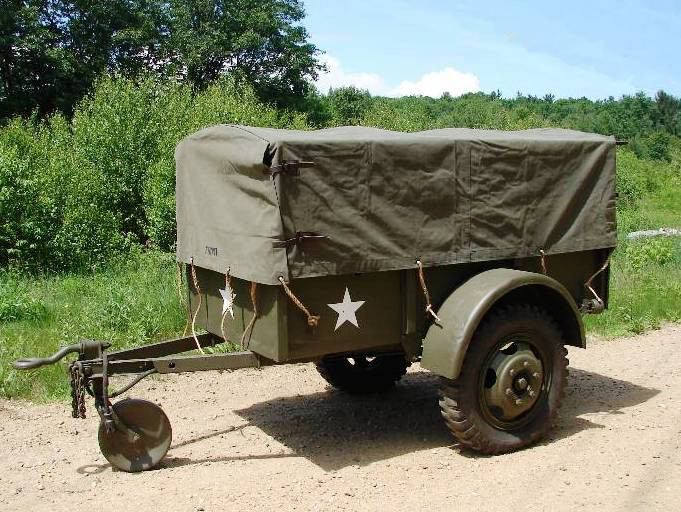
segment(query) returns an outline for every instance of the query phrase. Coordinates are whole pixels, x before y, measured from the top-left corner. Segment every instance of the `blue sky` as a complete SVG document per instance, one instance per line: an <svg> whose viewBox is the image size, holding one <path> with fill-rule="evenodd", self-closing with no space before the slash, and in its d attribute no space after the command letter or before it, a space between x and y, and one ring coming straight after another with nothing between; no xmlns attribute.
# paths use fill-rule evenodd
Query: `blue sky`
<svg viewBox="0 0 681 512"><path fill-rule="evenodd" d="M453 1L437 0L409 1L395 0L304 0L307 16L305 22L313 42L326 52L324 57L330 70L317 84L325 93L328 87L353 84L383 95L424 94L439 96L445 89L455 95L474 90L489 92L499 89L504 96L514 96L517 91L541 96L550 92L559 97L586 97L597 99L643 91L653 95L659 88L681 97L681 2L648 0L536 1Z"/></svg>

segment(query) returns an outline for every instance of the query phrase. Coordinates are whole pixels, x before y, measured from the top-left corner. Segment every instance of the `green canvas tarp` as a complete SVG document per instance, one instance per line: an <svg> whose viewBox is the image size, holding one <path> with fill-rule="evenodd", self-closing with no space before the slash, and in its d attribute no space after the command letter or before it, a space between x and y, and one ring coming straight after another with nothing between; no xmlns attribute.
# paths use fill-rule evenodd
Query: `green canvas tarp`
<svg viewBox="0 0 681 512"><path fill-rule="evenodd" d="M180 142L176 151L177 260L224 273L263 284L278 284L279 275L287 279L414 268L417 258L429 266L539 255L540 249L550 254L614 247L616 243L615 206L615 140L611 137L559 129L539 129L511 132L465 129L444 129L415 133L400 133L364 127L345 127L314 131L297 131L222 125L202 130ZM285 162L312 162L315 166L269 176ZM297 233L308 234L293 242Z"/></svg>

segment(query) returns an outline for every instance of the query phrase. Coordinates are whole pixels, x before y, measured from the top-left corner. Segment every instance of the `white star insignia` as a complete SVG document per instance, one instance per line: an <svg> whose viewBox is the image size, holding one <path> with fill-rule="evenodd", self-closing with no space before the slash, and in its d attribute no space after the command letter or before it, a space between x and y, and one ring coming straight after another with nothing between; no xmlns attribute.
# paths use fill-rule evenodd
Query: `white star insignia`
<svg viewBox="0 0 681 512"><path fill-rule="evenodd" d="M236 296L232 288L227 284L224 289L218 290L223 298L223 302L222 315L224 316L225 312L229 312L233 320L234 318L233 304L235 296Z"/></svg>
<svg viewBox="0 0 681 512"><path fill-rule="evenodd" d="M335 328L336 331L342 325L347 322L359 327L356 316L356 312L366 301L352 301L347 287L346 286L344 297L342 303L328 304L328 306L338 313L338 317Z"/></svg>

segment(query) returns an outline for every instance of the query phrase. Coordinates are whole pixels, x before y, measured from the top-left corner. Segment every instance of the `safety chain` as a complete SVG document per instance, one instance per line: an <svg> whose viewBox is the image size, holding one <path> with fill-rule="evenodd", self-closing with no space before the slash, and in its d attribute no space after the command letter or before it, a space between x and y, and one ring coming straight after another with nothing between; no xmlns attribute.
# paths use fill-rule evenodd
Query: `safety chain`
<svg viewBox="0 0 681 512"><path fill-rule="evenodd" d="M70 380L72 403L72 417L84 419L86 418L85 396L85 389L84 378L77 363L73 363L70 367Z"/></svg>

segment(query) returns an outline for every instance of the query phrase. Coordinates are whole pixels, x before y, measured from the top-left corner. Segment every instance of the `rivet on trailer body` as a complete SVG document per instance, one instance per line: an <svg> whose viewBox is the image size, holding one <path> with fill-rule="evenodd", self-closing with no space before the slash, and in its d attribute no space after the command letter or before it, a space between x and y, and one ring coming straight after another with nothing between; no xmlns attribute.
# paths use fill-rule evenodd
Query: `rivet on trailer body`
<svg viewBox="0 0 681 512"><path fill-rule="evenodd" d="M169 362L168 365L168 367L172 369L175 368L176 365L175 362Z"/></svg>

